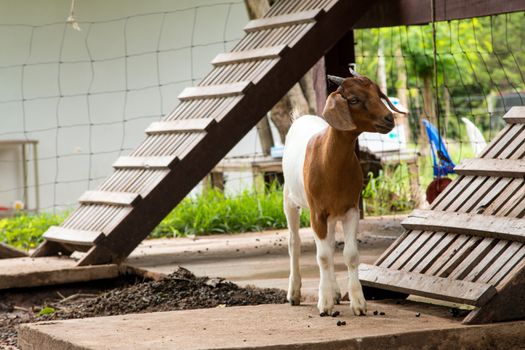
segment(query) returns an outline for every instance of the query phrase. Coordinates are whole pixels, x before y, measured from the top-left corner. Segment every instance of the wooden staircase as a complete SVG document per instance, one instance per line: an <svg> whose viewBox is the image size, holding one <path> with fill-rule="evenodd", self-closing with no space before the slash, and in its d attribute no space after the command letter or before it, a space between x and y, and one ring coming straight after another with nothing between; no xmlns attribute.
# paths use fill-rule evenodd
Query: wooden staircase
<svg viewBox="0 0 525 350"><path fill-rule="evenodd" d="M45 240L34 253L33 257L68 255L75 251L87 252L77 265L117 263L126 258L132 251L158 224L296 82L351 28L375 1L323 0L282 0L273 6L263 18L251 21L245 28L246 35L231 52L220 54L212 61L214 67L198 86L185 88L179 96L180 103L171 114L147 128L145 140L127 156L117 159L113 166L115 170L96 191L88 191L81 196L78 208L58 227L52 227L44 235Z"/></svg>

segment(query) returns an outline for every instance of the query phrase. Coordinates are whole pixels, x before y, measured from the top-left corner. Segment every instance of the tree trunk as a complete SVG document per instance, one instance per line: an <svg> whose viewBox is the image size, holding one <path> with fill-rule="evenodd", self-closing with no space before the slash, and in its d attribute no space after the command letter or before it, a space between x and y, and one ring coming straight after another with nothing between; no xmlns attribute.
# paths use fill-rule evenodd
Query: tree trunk
<svg viewBox="0 0 525 350"><path fill-rule="evenodd" d="M407 109L407 111L410 111L409 101L407 91L407 78L406 69L402 55L401 47L397 47L395 57L395 61L397 72L397 78L398 82L397 95L399 99L401 105ZM406 141L409 142L412 138L408 116L409 115L402 115L398 115L399 124L403 126L405 133Z"/></svg>
<svg viewBox="0 0 525 350"><path fill-rule="evenodd" d="M422 119L425 118L435 125L435 115L433 98L432 87L432 75L426 75L422 77L423 81L423 114L420 120L420 127L419 146L420 152L424 155L428 154L428 140L425 128L422 122Z"/></svg>

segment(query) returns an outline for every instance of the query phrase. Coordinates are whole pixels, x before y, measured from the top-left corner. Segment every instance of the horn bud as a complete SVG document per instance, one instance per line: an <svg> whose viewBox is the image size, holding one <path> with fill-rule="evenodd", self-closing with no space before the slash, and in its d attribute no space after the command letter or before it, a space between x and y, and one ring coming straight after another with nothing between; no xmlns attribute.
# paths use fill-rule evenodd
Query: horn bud
<svg viewBox="0 0 525 350"><path fill-rule="evenodd" d="M350 66L348 67L350 74L354 77L363 77L353 69L352 66Z"/></svg>
<svg viewBox="0 0 525 350"><path fill-rule="evenodd" d="M331 75L327 75L327 79L332 82L340 86L343 84L344 80L345 79L337 76Z"/></svg>

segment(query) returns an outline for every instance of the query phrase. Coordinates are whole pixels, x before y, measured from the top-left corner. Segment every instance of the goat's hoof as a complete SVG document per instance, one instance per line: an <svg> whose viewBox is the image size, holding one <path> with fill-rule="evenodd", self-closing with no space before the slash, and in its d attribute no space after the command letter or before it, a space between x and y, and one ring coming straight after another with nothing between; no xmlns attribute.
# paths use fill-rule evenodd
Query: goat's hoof
<svg viewBox="0 0 525 350"><path fill-rule="evenodd" d="M300 301L291 299L289 300L288 301L291 306L298 306L300 305Z"/></svg>
<svg viewBox="0 0 525 350"><path fill-rule="evenodd" d="M362 298L356 299L358 298L351 300L351 308L355 316L362 316L366 315L367 310L366 306L366 302L364 298L360 299Z"/></svg>
<svg viewBox="0 0 525 350"><path fill-rule="evenodd" d="M328 313L324 312L321 312L320 315L320 317L324 317L328 316Z"/></svg>

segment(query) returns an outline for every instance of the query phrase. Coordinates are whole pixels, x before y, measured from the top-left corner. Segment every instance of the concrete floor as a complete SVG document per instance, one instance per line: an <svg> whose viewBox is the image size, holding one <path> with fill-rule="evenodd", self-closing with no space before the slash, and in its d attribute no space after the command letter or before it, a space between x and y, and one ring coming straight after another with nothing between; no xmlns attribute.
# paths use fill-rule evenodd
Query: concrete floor
<svg viewBox="0 0 525 350"><path fill-rule="evenodd" d="M397 304L393 301L369 301L367 317L352 316L347 303L337 306L341 316L320 318L315 305L318 281L318 274L312 230L301 230L303 256L301 261L303 278L303 305L299 307L284 305L269 305L180 311L49 322L22 325L18 334L21 350L38 349L45 350L166 349L360 349L513 349L522 347L525 340L525 321L482 326L462 326L459 319L450 317L448 308L410 301ZM287 288L288 264L286 231L271 231L262 233L210 236L199 238L149 240L140 245L126 261L125 268L157 279L173 271L180 265L199 275L224 277L241 285L251 284L262 287ZM399 218L369 219L361 222L360 249L362 263L373 263L402 231ZM337 275L342 291L346 291L346 268L342 261L340 243L336 260ZM336 326L338 320L346 320L346 326ZM373 315L375 310L384 312L384 315ZM340 233L336 240L343 241Z"/></svg>
<svg viewBox="0 0 525 350"><path fill-rule="evenodd" d="M348 305L341 305L336 308L342 313L338 318L319 317L316 307L312 304L295 307L287 305L267 305L163 312L27 324L22 325L19 332L19 344L22 350L130 350L166 350L239 349L289 350L308 349L324 350L347 349L470 349L519 349L525 340L524 321L484 326L464 326L449 316L440 308L409 303L402 305L391 303L370 302L369 308L383 311L384 315L360 317L350 315ZM337 326L337 321L345 321L347 325Z"/></svg>
<svg viewBox="0 0 525 350"><path fill-rule="evenodd" d="M149 240L142 243L124 263L137 272L157 278L176 270L179 265L188 269L198 276L223 277L240 285L252 285L263 287L287 289L289 268L287 240L288 234L286 230L276 230L263 232L232 235L221 235L200 237L196 239L189 238ZM359 240L360 261L364 263L373 263L378 257L403 231L399 222L405 217L397 216L381 218L369 218L361 221ZM315 256L315 246L312 229L306 228L300 231L302 242L301 270L303 279L302 293L304 301L316 300L319 273ZM342 256L343 237L339 227L336 238L338 243L335 263L338 280L343 294L347 291L347 276Z"/></svg>

